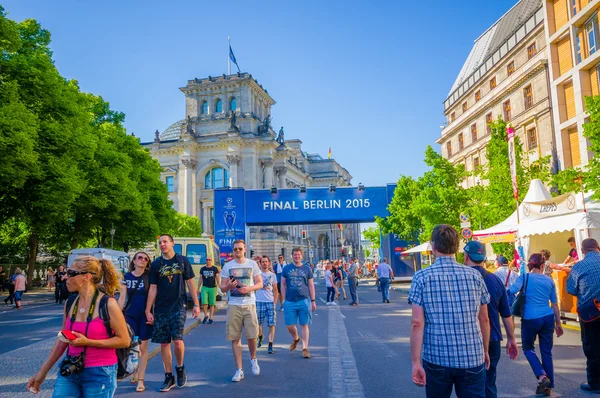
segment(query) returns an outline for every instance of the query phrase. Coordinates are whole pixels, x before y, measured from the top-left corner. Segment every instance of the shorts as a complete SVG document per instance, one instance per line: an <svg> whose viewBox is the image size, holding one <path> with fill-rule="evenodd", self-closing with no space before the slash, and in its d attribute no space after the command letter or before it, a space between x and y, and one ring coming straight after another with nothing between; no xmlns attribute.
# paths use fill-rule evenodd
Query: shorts
<svg viewBox="0 0 600 398"><path fill-rule="evenodd" d="M258 325L262 325L266 320L267 326L275 326L276 322L276 318L275 307L273 302L261 302L257 301L256 306Z"/></svg>
<svg viewBox="0 0 600 398"><path fill-rule="evenodd" d="M183 334L186 317L186 310L184 309L172 313L160 314L154 314L154 324L152 336L152 343L165 344L171 343L172 340L183 340Z"/></svg>
<svg viewBox="0 0 600 398"><path fill-rule="evenodd" d="M133 331L135 336L138 336L141 341L147 340L151 338L153 334L153 326L147 323L147 319L144 312L132 313L131 315L128 310L125 317L127 324L131 327Z"/></svg>
<svg viewBox="0 0 600 398"><path fill-rule="evenodd" d="M278 293L281 294L281 281L278 281L277 284Z"/></svg>
<svg viewBox="0 0 600 398"><path fill-rule="evenodd" d="M81 373L65 377L59 373L54 386L53 397L85 397L92 396L98 398L113 398L117 385L117 364L109 366L101 366L85 367Z"/></svg>
<svg viewBox="0 0 600 398"><path fill-rule="evenodd" d="M247 305L229 305L227 310L226 333L226 339L232 341L241 339L242 329L244 329L244 336L248 339L256 339L258 336L258 324L256 312L256 305L252 304Z"/></svg>
<svg viewBox="0 0 600 398"><path fill-rule="evenodd" d="M286 326L291 326L296 324L305 325L312 323L312 313L311 302L309 299L306 299L294 302L286 300L283 305L284 309L284 314L285 322Z"/></svg>
<svg viewBox="0 0 600 398"><path fill-rule="evenodd" d="M201 296L200 300L203 305L215 306L216 302L217 292L217 287L213 287L213 288L202 286L201 291Z"/></svg>
<svg viewBox="0 0 600 398"><path fill-rule="evenodd" d="M15 301L21 301L22 296L24 292L25 291L16 291L13 293L13 297Z"/></svg>

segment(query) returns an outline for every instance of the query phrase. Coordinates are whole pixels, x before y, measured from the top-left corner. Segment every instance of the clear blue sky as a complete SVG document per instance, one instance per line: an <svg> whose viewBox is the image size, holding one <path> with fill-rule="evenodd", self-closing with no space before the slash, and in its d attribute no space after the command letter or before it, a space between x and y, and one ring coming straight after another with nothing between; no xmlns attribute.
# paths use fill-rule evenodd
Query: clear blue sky
<svg viewBox="0 0 600 398"><path fill-rule="evenodd" d="M152 141L155 129L162 131L172 123L185 117L184 96L179 90L190 78L227 73L227 35L231 36L232 47L242 71L251 73L269 92L277 102L272 111L274 129L285 125L286 138L301 138L305 152L325 154L331 145L333 157L353 174L353 184L378 185L396 181L401 174L419 176L427 169L423 162L425 146L430 145L440 151L435 141L440 135L440 125L445 121L442 105L476 38L515 4L518 0L400 1L231 1L225 2L193 1L119 0L89 1L3 0L2 4L12 20L34 18L51 32L55 63L63 76L78 80L82 90L102 95L115 109L126 113L126 128L144 141Z"/></svg>

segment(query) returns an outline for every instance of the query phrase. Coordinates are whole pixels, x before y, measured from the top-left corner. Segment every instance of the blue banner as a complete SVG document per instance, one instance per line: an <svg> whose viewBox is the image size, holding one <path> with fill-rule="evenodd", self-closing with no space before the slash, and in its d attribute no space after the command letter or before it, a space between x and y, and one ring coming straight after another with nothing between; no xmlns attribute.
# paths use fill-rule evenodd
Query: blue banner
<svg viewBox="0 0 600 398"><path fill-rule="evenodd" d="M238 239L245 239L245 200L244 189L215 189L214 194L214 232L215 242L220 248L221 257L231 257L233 250L233 242Z"/></svg>
<svg viewBox="0 0 600 398"><path fill-rule="evenodd" d="M360 190L356 187L336 188L335 192L326 188L308 188L305 193L297 189L281 189L274 193L267 190L246 190L246 224L251 225L311 224L371 222L375 219L375 216L384 217L388 215L387 207L391 197L387 198L389 193L393 194L393 185L386 187L366 187Z"/></svg>

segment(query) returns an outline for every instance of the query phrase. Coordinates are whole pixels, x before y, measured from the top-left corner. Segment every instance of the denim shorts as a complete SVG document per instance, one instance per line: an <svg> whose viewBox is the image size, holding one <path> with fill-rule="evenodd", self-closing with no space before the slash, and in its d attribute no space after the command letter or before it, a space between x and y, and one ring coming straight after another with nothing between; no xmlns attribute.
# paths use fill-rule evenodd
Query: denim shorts
<svg viewBox="0 0 600 398"><path fill-rule="evenodd" d="M13 294L14 300L17 301L21 301L22 295L25 292L23 291L15 291Z"/></svg>
<svg viewBox="0 0 600 398"><path fill-rule="evenodd" d="M80 398L84 397L105 398L112 398L117 388L117 364L110 366L85 367L82 373L64 377L58 374L53 393L53 398Z"/></svg>
<svg viewBox="0 0 600 398"><path fill-rule="evenodd" d="M186 310L184 309L172 313L160 314L154 314L154 324L152 338L152 343L165 344L171 343L172 340L183 340L183 334L186 318Z"/></svg>
<svg viewBox="0 0 600 398"><path fill-rule="evenodd" d="M303 325L312 324L312 319L311 302L309 299L306 299L294 302L286 300L283 305L284 309L284 314L285 322L286 326L291 326L297 324Z"/></svg>

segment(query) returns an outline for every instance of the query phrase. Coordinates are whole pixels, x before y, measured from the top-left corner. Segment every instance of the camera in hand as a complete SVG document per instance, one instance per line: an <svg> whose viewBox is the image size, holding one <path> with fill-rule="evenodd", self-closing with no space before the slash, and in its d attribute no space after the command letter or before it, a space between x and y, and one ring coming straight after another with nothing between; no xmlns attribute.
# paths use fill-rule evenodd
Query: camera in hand
<svg viewBox="0 0 600 398"><path fill-rule="evenodd" d="M67 377L73 374L77 374L81 373L84 369L84 355L74 356L67 355L60 365L59 370L62 377Z"/></svg>

